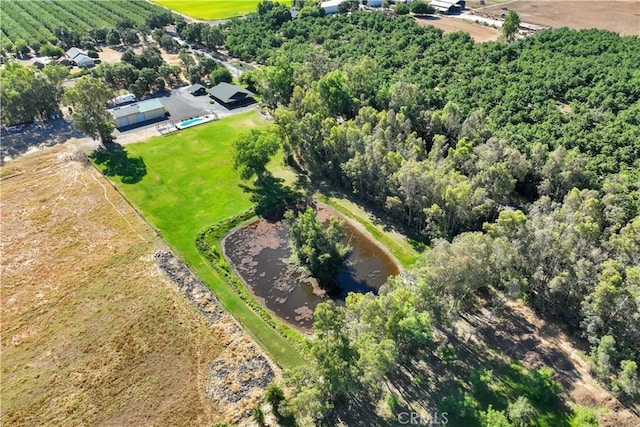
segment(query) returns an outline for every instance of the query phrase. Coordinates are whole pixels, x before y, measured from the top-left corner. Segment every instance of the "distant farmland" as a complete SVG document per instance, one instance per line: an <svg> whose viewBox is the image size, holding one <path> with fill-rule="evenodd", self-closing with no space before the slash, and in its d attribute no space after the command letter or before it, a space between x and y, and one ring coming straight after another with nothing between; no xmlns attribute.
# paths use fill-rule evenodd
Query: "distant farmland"
<svg viewBox="0 0 640 427"><path fill-rule="evenodd" d="M209 20L225 19L237 16L242 16L255 11L261 0L153 0L154 2L196 19ZM290 0L280 1L280 3L291 4Z"/></svg>
<svg viewBox="0 0 640 427"><path fill-rule="evenodd" d="M148 16L154 13L164 11L163 8L142 0L117 1L77 0L52 0L48 1L38 0L19 0L15 1L2 1L2 24L0 37L3 47L9 42L14 43L19 39L25 40L28 45L37 42L41 43L56 40L55 31L57 27L64 26L70 30L83 33L95 28L114 28L116 22L127 19L137 24L143 23Z"/></svg>

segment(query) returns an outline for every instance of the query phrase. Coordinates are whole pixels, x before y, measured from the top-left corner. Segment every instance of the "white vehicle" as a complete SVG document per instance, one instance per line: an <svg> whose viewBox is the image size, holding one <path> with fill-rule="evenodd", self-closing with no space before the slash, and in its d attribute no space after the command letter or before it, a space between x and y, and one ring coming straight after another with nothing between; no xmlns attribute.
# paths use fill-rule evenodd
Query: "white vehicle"
<svg viewBox="0 0 640 427"><path fill-rule="evenodd" d="M130 93L116 97L114 100L115 105L121 105L137 101L137 99L135 95Z"/></svg>

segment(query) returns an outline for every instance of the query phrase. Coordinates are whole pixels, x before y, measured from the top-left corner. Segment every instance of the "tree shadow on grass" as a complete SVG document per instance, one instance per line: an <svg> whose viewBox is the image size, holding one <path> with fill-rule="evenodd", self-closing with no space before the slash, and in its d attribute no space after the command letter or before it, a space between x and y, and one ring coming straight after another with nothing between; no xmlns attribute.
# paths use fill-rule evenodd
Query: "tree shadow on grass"
<svg viewBox="0 0 640 427"><path fill-rule="evenodd" d="M284 180L268 174L264 176L261 180L257 181L254 186L249 186L242 184L239 185L244 191L251 194L250 198L251 202L255 204L255 211L257 215L261 216L270 221L276 221L281 219L288 205L290 205L300 198L302 194L289 187L284 184Z"/></svg>
<svg viewBox="0 0 640 427"><path fill-rule="evenodd" d="M120 177L122 183L129 184L133 184L139 182L147 173L146 165L141 157L130 157L124 147L119 144L114 143L107 146L107 148L97 150L90 156L93 160L100 168L103 174L107 176L115 176Z"/></svg>

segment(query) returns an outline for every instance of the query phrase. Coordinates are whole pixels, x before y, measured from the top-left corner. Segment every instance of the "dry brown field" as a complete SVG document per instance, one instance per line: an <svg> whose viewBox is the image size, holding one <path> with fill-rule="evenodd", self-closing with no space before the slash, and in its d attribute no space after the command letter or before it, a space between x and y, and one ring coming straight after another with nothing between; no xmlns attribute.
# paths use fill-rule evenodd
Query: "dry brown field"
<svg viewBox="0 0 640 427"><path fill-rule="evenodd" d="M416 22L421 26L431 25L444 31L444 34L460 31L468 32L476 43L497 40L500 34L499 30L491 27L441 15L424 18L415 18Z"/></svg>
<svg viewBox="0 0 640 427"><path fill-rule="evenodd" d="M636 0L605 0L601 1L587 0L567 0L563 1L549 0L516 0L478 9L477 12L494 16L499 16L507 11L502 8L515 11L519 14L522 22L544 25L552 27L567 27L575 29L598 28L617 32L622 35L640 35L640 2Z"/></svg>
<svg viewBox="0 0 640 427"><path fill-rule="evenodd" d="M0 169L1 210L1 369L0 373L1 425L209 425L222 420L240 421L260 397L254 393L243 394L232 373L225 380L230 390L238 389L240 398L236 403L213 399L208 395L211 383L210 368L212 363L240 364L258 352L256 345L247 338L228 315L211 325L200 315L176 285L161 272L152 255L157 249L166 250L163 242L96 170L85 162L70 159L69 144L45 149L12 161Z"/></svg>

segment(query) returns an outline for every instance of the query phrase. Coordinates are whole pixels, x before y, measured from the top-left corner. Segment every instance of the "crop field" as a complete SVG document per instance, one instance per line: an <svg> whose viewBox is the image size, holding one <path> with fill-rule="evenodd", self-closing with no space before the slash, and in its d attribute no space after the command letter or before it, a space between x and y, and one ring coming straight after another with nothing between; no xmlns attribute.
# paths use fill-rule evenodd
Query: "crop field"
<svg viewBox="0 0 640 427"><path fill-rule="evenodd" d="M155 12L163 12L162 8L143 0L117 1L75 0L17 0L7 1L3 0L1 5L2 11L2 31L0 43L14 42L18 39L24 39L28 44L56 39L54 32L57 27L64 26L73 31L85 32L93 28L113 28L117 21L128 19L137 24L144 22L147 17Z"/></svg>
<svg viewBox="0 0 640 427"><path fill-rule="evenodd" d="M262 0L153 0L154 2L188 16L196 19L207 20L212 20L225 19L238 16L242 16L255 11L257 6ZM290 0L283 3L290 4Z"/></svg>
<svg viewBox="0 0 640 427"><path fill-rule="evenodd" d="M206 391L211 364L217 360L230 361L244 359L258 348L245 335L227 332L236 325L227 315L213 325L207 322L154 262L153 252L167 247L104 177L88 164L68 160L68 147L59 145L13 160L0 169L2 193L2 231L0 239L2 285L0 291L2 306L2 366L0 392L2 399L0 425L208 425L237 416L255 405L255 401L234 404L211 400Z"/></svg>
<svg viewBox="0 0 640 427"><path fill-rule="evenodd" d="M214 292L224 305L245 327L261 345L281 366L290 367L300 364L302 360L293 344L281 336L252 311L211 267L196 248L195 241L198 235L208 227L230 217L243 213L252 206L250 199L251 195L240 188L241 181L232 165L232 144L241 132L268 124L254 110L250 112L191 128L163 137L157 137L143 143L127 145L124 156L118 160L118 165L97 162L123 192L141 211L150 222Z"/></svg>
<svg viewBox="0 0 640 427"><path fill-rule="evenodd" d="M502 8L515 11L519 14L522 22L544 25L552 27L561 27L565 26L574 29L598 28L617 32L622 35L640 35L640 5L637 0L606 0L602 1L588 0L558 1L552 0L517 0L501 5L496 5L479 9L479 13L499 16L506 11Z"/></svg>

